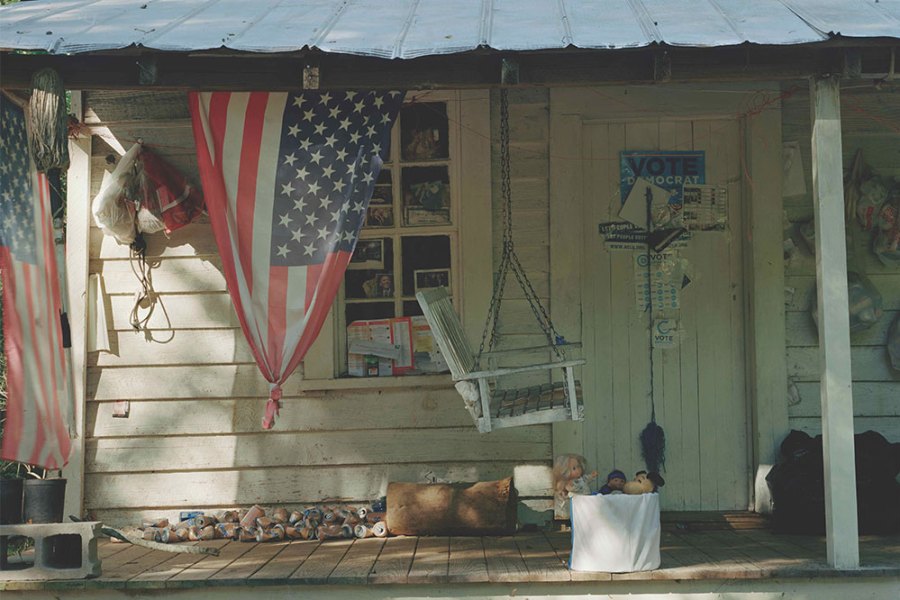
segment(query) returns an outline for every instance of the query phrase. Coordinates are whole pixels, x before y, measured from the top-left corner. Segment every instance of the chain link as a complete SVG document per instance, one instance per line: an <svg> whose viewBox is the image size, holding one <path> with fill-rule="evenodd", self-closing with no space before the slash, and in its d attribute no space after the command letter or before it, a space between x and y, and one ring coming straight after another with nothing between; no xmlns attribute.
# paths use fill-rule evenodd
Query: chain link
<svg viewBox="0 0 900 600"><path fill-rule="evenodd" d="M476 360L476 365L480 365L480 360L487 342L489 350L493 350L499 341L498 319L508 275L511 270L523 291L533 313L552 350L559 359L565 358L559 347L561 338L519 260L514 247L513 234L509 137L509 122L508 89L500 89L500 160L503 230L501 261Z"/></svg>

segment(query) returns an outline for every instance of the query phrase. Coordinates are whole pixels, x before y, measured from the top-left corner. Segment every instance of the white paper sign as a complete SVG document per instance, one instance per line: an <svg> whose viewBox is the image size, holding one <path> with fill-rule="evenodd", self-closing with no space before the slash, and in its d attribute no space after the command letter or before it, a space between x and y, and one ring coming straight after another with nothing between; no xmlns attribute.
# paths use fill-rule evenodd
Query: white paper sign
<svg viewBox="0 0 900 600"><path fill-rule="evenodd" d="M663 319L659 320L655 320L653 325L652 344L653 348L672 348L678 345L678 324L676 320L672 319Z"/></svg>

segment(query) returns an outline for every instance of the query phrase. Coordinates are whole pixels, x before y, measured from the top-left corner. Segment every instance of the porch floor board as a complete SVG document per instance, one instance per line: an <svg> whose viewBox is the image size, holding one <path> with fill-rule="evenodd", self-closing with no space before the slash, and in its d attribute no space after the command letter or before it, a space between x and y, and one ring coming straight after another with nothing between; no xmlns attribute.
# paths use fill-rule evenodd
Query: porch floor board
<svg viewBox="0 0 900 600"><path fill-rule="evenodd" d="M103 540L98 546L103 561L102 576L93 580L37 582L4 582L0 572L0 589L129 589L310 584L322 585L415 584L582 581L740 579L875 576L900 576L900 536L865 536L860 539L862 569L855 571L830 569L825 563L825 542L823 537L780 535L758 530L734 531L663 531L661 547L662 567L655 571L635 573L581 573L569 571L566 565L571 549L571 533L527 533L503 537L414 537L316 542L306 541L259 544L217 540L198 544L220 548L220 556L173 554Z"/></svg>

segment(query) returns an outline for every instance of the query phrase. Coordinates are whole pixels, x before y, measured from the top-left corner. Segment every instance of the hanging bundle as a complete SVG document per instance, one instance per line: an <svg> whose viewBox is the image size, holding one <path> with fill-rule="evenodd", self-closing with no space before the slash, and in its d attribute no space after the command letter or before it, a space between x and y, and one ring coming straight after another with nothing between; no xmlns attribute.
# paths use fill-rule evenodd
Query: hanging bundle
<svg viewBox="0 0 900 600"><path fill-rule="evenodd" d="M34 161L38 170L44 172L54 169L66 169L69 163L68 146L68 118L65 99L65 91L62 79L54 69L43 68L32 75L32 93L29 104L29 142Z"/></svg>
<svg viewBox="0 0 900 600"><path fill-rule="evenodd" d="M653 358L653 307L651 237L652 210L653 198L651 189L647 187L645 202L646 200L647 266L647 284L651 286L648 295L647 309L648 317L650 371L650 385L651 419L639 436L642 457L649 472L658 472L665 468L665 436L663 428L656 423L655 412L655 398L653 376L654 371Z"/></svg>

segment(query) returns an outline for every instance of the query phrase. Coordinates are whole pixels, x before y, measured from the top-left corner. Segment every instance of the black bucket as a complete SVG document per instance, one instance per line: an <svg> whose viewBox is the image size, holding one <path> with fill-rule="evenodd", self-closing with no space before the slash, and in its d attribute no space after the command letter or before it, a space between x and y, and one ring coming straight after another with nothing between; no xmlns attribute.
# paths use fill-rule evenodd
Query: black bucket
<svg viewBox="0 0 900 600"><path fill-rule="evenodd" d="M61 523L63 519L66 479L27 479L24 484L23 505L24 519L26 523Z"/></svg>
<svg viewBox="0 0 900 600"><path fill-rule="evenodd" d="M23 485L23 479L0 479L0 524L15 524L22 523Z"/></svg>

